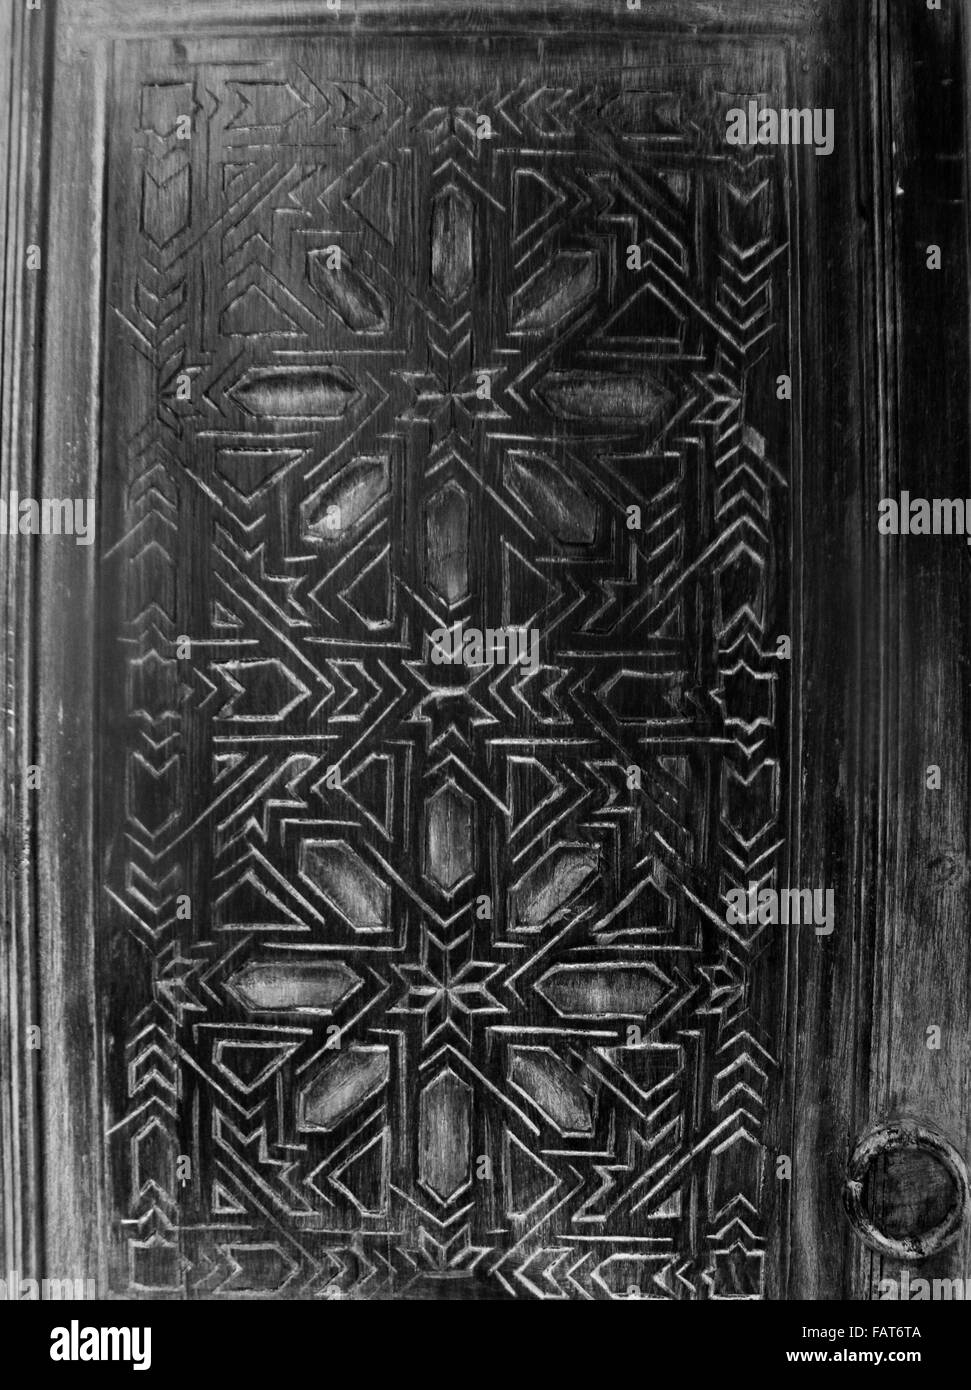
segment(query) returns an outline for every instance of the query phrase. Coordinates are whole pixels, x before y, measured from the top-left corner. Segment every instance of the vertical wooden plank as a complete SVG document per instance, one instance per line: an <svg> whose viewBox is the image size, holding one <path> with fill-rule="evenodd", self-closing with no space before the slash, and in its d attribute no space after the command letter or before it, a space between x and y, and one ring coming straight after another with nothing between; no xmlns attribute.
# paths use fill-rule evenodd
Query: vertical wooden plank
<svg viewBox="0 0 971 1390"><path fill-rule="evenodd" d="M865 77L873 68L872 17L868 9L833 6L825 13L817 63L801 104L834 108L839 135L831 158L807 162L800 190L800 294L806 326L798 366L802 389L803 513L807 549L800 557L801 666L794 674L802 742L793 759L798 762L797 821L791 836L798 858L792 881L835 888L837 921L832 936L820 939L798 936L792 944L796 959L789 973L788 1094L793 1175L785 1297L816 1300L848 1297L847 1254L851 1240L840 1197L864 1074L859 1076L860 1037L865 1040L869 1004L860 982L869 951L867 836L871 822L875 753L873 720L877 636L871 624L876 546L866 515L879 461L875 383L874 281L879 213L870 185L879 117Z"/></svg>
<svg viewBox="0 0 971 1390"><path fill-rule="evenodd" d="M97 869L92 862L93 831L91 711L93 704L96 545L40 544L34 621L38 644L36 732L43 790L37 802L37 924L45 1050L42 1110L45 1141L44 1187L45 1267L53 1276L91 1279L103 1290L102 1236L103 1148L99 1040L95 1020L94 933ZM106 80L104 47L73 25L69 7L59 14L50 115L51 162L46 249L45 328L41 361L44 381L38 496L97 498L104 131Z"/></svg>
<svg viewBox="0 0 971 1390"><path fill-rule="evenodd" d="M968 887L967 828L967 618L961 589L968 551L961 537L882 537L877 533L878 503L907 487L914 496L965 497L967 490L968 264L963 172L966 146L966 40L957 6L946 13L877 1L860 9L855 58L843 70L867 74L856 103L855 162L844 171L858 198L858 216L833 204L809 259L825 316L842 293L858 323L859 372L856 396L843 394L844 361L817 395L818 416L807 421L806 448L819 464L807 466L808 502L823 518L804 604L808 622L804 704L814 709L802 758L807 810L801 838L813 861L829 863L846 899L843 927L822 952L802 961L793 996L794 1136L799 1159L794 1195L790 1297L870 1297L879 1278L900 1275L900 1266L871 1254L845 1219L841 1198L853 1147L874 1125L909 1114L942 1131L967 1154ZM928 1279L967 1269L966 1237L919 1271ZM944 269L926 269L926 246L942 243ZM941 766L942 791L925 789L926 768ZM926 1048L925 1028L942 1025L942 1049ZM927 1186L929 1170L908 1174L913 1197ZM855 109L846 92L840 109Z"/></svg>
<svg viewBox="0 0 971 1390"><path fill-rule="evenodd" d="M0 659L3 675L3 788L0 806L2 933L0 940L0 1073L4 1080L0 1100L0 1177L4 1270L18 1270L24 1278L38 1276L42 1264L43 1204L39 1189L43 1129L38 1107L43 1054L27 1031L41 1022L33 913L35 900L34 811L37 793L26 791L26 768L36 761L30 715L34 691L31 595L37 555L29 538L2 536L0 540L0 579L4 620L0 628ZM0 313L0 494L32 495L35 491L41 306L44 272L27 270L27 249L44 242L47 108L53 11L27 12L24 6L8 5L0 18Z"/></svg>
<svg viewBox="0 0 971 1390"><path fill-rule="evenodd" d="M882 760L882 880L887 889L876 901L872 1072L867 1123L908 1115L940 1131L967 1160L971 1136L967 1056L971 995L971 845L969 841L969 722L968 665L971 628L967 599L971 553L963 535L879 536L886 583L885 726ZM969 379L968 224L966 197L968 36L966 12L953 4L934 12L917 3L889 6L885 16L887 104L887 339L891 380L885 497L968 498ZM967 1224L961 1237L940 1254L909 1268L912 1277L949 1278L966 1275L971 1248ZM900 1279L902 1263L863 1251L858 1276L865 1297L882 1278ZM883 1216L889 1218L901 1193L886 1193ZM931 766L940 768L940 790L927 787ZM918 1198L932 1174L925 1169L915 1178ZM932 246L940 246L941 269L929 268Z"/></svg>

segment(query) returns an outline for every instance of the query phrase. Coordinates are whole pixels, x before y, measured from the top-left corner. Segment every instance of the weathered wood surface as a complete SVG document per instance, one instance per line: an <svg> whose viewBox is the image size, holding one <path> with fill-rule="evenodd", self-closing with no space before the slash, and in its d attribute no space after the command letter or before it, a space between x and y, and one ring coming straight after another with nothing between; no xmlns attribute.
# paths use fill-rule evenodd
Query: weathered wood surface
<svg viewBox="0 0 971 1390"><path fill-rule="evenodd" d="M968 492L964 37L960 15L874 4L482 5L167 4L79 0L8 24L3 490L98 499L98 542L5 545L8 788L5 815L3 1215L7 1267L89 1277L120 1296L415 1297L863 1297L900 1266L867 1249L846 1218L842 1194L855 1146L874 1124L909 1115L968 1154L968 868L963 539L878 538L875 503L905 487L936 497ZM874 1223L890 1234L940 1220L956 1188L908 1156L884 1159L861 1186ZM834 152L725 146L725 111L752 98L767 106L833 109ZM725 894L750 882L834 890L836 930L726 923ZM538 670L436 665L431 633L460 619L469 627L537 630ZM967 1272L966 1235L922 1265L936 1275ZM18 270L30 243L44 251L39 277ZM41 788L26 793L17 769L40 763ZM42 1052L25 1055L22 1030L37 1020ZM926 244L942 244L944 270L926 271Z"/></svg>

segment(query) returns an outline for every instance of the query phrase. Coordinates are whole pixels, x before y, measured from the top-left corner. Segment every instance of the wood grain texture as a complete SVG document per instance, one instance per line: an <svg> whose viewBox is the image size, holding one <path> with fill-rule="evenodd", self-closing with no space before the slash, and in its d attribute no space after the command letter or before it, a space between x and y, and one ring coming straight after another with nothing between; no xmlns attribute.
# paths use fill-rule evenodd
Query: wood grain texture
<svg viewBox="0 0 971 1390"><path fill-rule="evenodd" d="M43 1263L42 1157L44 1146L40 1091L41 1069L39 1052L27 1050L27 1029L40 1021L41 995L36 960L36 845L34 808L17 771L35 761L33 729L36 635L32 619L36 567L30 550L4 545L1 563L4 621L0 627L4 685L2 836L2 889L3 931L0 943L0 1078L0 1172L4 1258L8 1269L38 1269ZM37 278L24 275L27 247L43 240L45 192L44 138L49 51L52 40L50 15L33 24L13 6L0 18L0 180L3 216L0 220L0 273L2 277L2 352L0 356L0 488L30 496L35 490L36 442L40 395L41 291Z"/></svg>
<svg viewBox="0 0 971 1390"><path fill-rule="evenodd" d="M885 732L883 890L875 951L871 1116L912 1114L938 1125L966 1157L971 1137L967 1026L971 1013L971 953L967 930L971 876L969 853L968 679L969 619L966 598L968 547L933 540L928 546L903 542L889 560L887 580L887 727ZM969 383L969 324L967 298L966 111L967 15L955 7L939 25L929 24L930 13L890 6L886 15L892 140L885 175L892 188L892 242L888 250L891 393L891 416L887 445L890 495L904 489L928 497L963 497L968 491ZM962 1238L920 1270L925 1278L966 1276L971 1254L967 1224ZM927 246L941 245L944 269L938 273L927 269ZM941 791L927 791L925 774L932 763L941 768ZM875 1279L897 1274L900 1267L875 1261L868 1273ZM926 1030L936 1025L941 1031L941 1049L927 1047Z"/></svg>
<svg viewBox="0 0 971 1390"><path fill-rule="evenodd" d="M840 1202L850 1152L871 1124L912 1112L967 1152L966 622L953 549L891 547L875 533L876 501L919 479L926 496L966 492L965 34L960 21L873 4L481 5L194 4L68 0L43 20L52 58L15 22L11 84L35 115L4 127L7 204L44 229L43 332L15 274L26 232L8 233L5 282L4 475L16 459L41 495L98 496L99 545L8 548L8 756L58 769L31 805L15 792L6 809L4 1232L14 1267L88 1276L119 1297L610 1298L866 1297L890 1267L864 1251ZM749 98L837 111L836 151L725 152L724 110ZM725 929L724 894L750 880L836 889L837 931ZM434 666L428 633L459 616L472 626L538 628L537 673ZM944 1202L943 1180L905 1159L865 1189L889 1226ZM42 1087L25 1068L17 1029L32 1010L44 1023ZM927 1263L935 1274L963 1272L965 1243ZM923 240L947 245L947 273L925 272ZM939 763L945 790L924 793L921 771ZM642 280L625 263L631 241L644 249ZM779 373L793 376L792 404L775 398ZM773 655L780 634L793 637L792 664ZM629 504L642 506L645 531L626 529Z"/></svg>

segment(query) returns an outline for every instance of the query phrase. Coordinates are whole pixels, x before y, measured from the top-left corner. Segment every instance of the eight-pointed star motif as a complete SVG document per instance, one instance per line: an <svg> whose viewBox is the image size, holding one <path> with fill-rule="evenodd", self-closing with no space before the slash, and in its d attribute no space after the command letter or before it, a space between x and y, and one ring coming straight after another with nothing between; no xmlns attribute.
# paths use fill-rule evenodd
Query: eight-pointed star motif
<svg viewBox="0 0 971 1390"><path fill-rule="evenodd" d="M476 1015L500 1015L507 1012L487 987L503 969L503 965L471 959L471 933L467 932L446 946L428 930L424 938L421 965L395 965L395 970L407 988L391 1012L413 1014L421 1017L423 1024L423 1044L428 1045L443 1030L454 1032L466 1048L471 1044L471 1016Z"/></svg>

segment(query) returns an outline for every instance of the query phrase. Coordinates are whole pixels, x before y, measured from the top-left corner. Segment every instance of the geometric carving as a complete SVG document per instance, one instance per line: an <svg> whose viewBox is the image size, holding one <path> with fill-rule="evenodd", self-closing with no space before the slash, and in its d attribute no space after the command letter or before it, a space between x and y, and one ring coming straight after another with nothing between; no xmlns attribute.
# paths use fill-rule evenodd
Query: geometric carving
<svg viewBox="0 0 971 1390"><path fill-rule="evenodd" d="M222 720L269 722L281 721L304 701L309 693L309 688L278 659L255 659L214 664L212 669L220 674L232 693L215 713L215 718Z"/></svg>
<svg viewBox="0 0 971 1390"><path fill-rule="evenodd" d="M565 201L564 195L553 183L548 172L526 167L514 170L513 221L514 240L517 244L536 232L541 224L548 221Z"/></svg>
<svg viewBox="0 0 971 1390"><path fill-rule="evenodd" d="M738 659L732 666L720 672L722 682L714 694L724 709L726 725L739 727L746 737L751 737L760 726L769 726L773 723L776 673L755 670L746 659Z"/></svg>
<svg viewBox="0 0 971 1390"><path fill-rule="evenodd" d="M390 1051L386 1045L369 1046L351 1045L332 1062L322 1068L303 1087L298 1098L298 1129L303 1132L317 1130L330 1131L336 1128L368 1100L372 1099L387 1084L390 1074Z"/></svg>
<svg viewBox="0 0 971 1390"><path fill-rule="evenodd" d="M569 419L589 421L624 420L646 423L654 419L669 398L669 394L656 379L645 372L639 374L555 372L549 374L536 389L536 396L553 414Z"/></svg>
<svg viewBox="0 0 971 1390"><path fill-rule="evenodd" d="M565 251L557 254L514 294L512 301L512 329L518 332L545 332L556 328L594 296L598 287L598 264L595 252Z"/></svg>
<svg viewBox="0 0 971 1390"><path fill-rule="evenodd" d="M506 456L504 468L504 479L508 488L521 498L554 537L565 544L591 545L595 540L600 509L569 474L546 455L514 450Z"/></svg>
<svg viewBox="0 0 971 1390"><path fill-rule="evenodd" d="M189 169L185 166L176 169L167 176L158 178L147 169L143 176L142 219L146 234L158 249L163 250L183 231L189 221L191 188Z"/></svg>
<svg viewBox="0 0 971 1390"><path fill-rule="evenodd" d="M365 274L354 267L345 253L341 253L339 269L329 266L330 250L311 251L308 256L308 277L312 286L337 316L355 332L379 332L390 325L390 303Z"/></svg>
<svg viewBox="0 0 971 1390"><path fill-rule="evenodd" d="M507 1216L521 1220L529 1216L548 1197L559 1187L561 1181L550 1167L507 1129L504 1136L505 1209Z"/></svg>
<svg viewBox="0 0 971 1390"><path fill-rule="evenodd" d="M296 459L300 457L299 451L287 450L268 450L254 451L226 449L219 451L216 461L216 471L237 494L248 501L263 489Z"/></svg>
<svg viewBox="0 0 971 1390"><path fill-rule="evenodd" d="M511 1084L523 1092L548 1122L564 1137L592 1134L594 1126L589 1097L575 1076L550 1048L514 1045L510 1050L509 1080Z"/></svg>
<svg viewBox="0 0 971 1390"><path fill-rule="evenodd" d="M258 284L251 284L244 292L227 305L220 316L219 327L222 335L261 336L269 333L294 334L297 325Z"/></svg>
<svg viewBox="0 0 971 1390"><path fill-rule="evenodd" d="M746 847L754 845L759 836L768 831L774 826L779 809L780 771L778 761L767 760L752 768L748 776L728 765L723 768L721 792L722 816L725 824L730 827Z"/></svg>
<svg viewBox="0 0 971 1390"><path fill-rule="evenodd" d="M182 769L179 759L172 756L160 766L154 766L137 752L133 757L128 770L127 805L131 815L145 831L152 835L158 834L176 818L181 794Z"/></svg>
<svg viewBox="0 0 971 1390"><path fill-rule="evenodd" d="M306 107L307 103L290 83L266 81L237 81L227 84L230 91L234 92L238 99L228 129L247 129L274 128L284 126Z"/></svg>
<svg viewBox="0 0 971 1390"><path fill-rule="evenodd" d="M654 965L612 964L601 965L565 964L554 967L543 975L534 987L560 1016L566 1018L629 1016L644 1017L670 988Z"/></svg>
<svg viewBox="0 0 971 1390"><path fill-rule="evenodd" d="M180 116L192 113L195 105L194 84L190 82L172 82L168 83L146 83L141 90L139 127L142 131L151 132L163 139L167 139L175 133Z"/></svg>
<svg viewBox="0 0 971 1390"><path fill-rule="evenodd" d="M282 962L272 961L252 961L226 981L226 988L238 997L246 1009L257 1011L288 1011L315 1012L330 1015L336 1006L361 986L361 980L347 965L340 961Z"/></svg>
<svg viewBox="0 0 971 1390"><path fill-rule="evenodd" d="M339 419L358 397L357 387L343 368L332 366L320 368L285 367L250 370L228 392L249 415L274 419Z"/></svg>
<svg viewBox="0 0 971 1390"><path fill-rule="evenodd" d="M420 1099L419 1114L418 1169L422 1183L445 1204L454 1200L468 1181L470 1164L471 1088L447 1067L423 1088Z"/></svg>
<svg viewBox="0 0 971 1390"><path fill-rule="evenodd" d="M425 872L444 892L451 894L468 877L473 867L473 804L471 798L453 782L449 780L428 799L425 810Z"/></svg>
<svg viewBox="0 0 971 1390"><path fill-rule="evenodd" d="M379 160L358 186L349 196L347 200L364 222L389 244L393 245L396 239L395 234L397 170L394 164L384 160Z"/></svg>
<svg viewBox="0 0 971 1390"><path fill-rule="evenodd" d="M223 1075L227 1077L247 1095L261 1087L294 1053L300 1044L293 1041L235 1041L228 1039L219 1039L216 1044L213 1053L213 1064Z"/></svg>
<svg viewBox="0 0 971 1390"><path fill-rule="evenodd" d="M771 654L774 633L788 630L789 485L772 456L782 438L768 361L791 356L787 151L765 146L736 160L711 135L712 47L684 34L677 64L660 44L642 58L605 28L595 73L560 45L495 44L488 82L473 78L478 43L456 30L439 65L417 29L385 41L339 22L328 36L244 32L175 61L188 80L167 90L156 44L127 48L136 87L111 103L106 365L103 733L99 852L106 871L105 959L133 961L137 980L108 977L110 1072L128 1085L110 1136L122 1197L113 1216L132 1271L169 1292L275 1296L336 1290L367 1299L487 1284L517 1297L696 1297L759 1289L765 1231L754 1167L784 992L763 970L778 935L724 923L728 887L778 880L788 819L788 683ZM539 630L527 661L436 664L429 633L456 626ZM171 1167L184 1149L200 1167L182 1201ZM173 120L190 113L194 139L178 143ZM639 275L625 266L628 242L645 256ZM180 370L192 375L191 400L174 392ZM496 138L475 138L485 113Z"/></svg>
<svg viewBox="0 0 971 1390"><path fill-rule="evenodd" d="M536 930L543 926L569 902L597 871L599 863L599 855L596 848L588 845L560 845L552 848L529 870L515 887L511 895L511 904L515 926L522 930Z"/></svg>
<svg viewBox="0 0 971 1390"><path fill-rule="evenodd" d="M469 501L467 495L457 483L451 482L432 496L426 505L426 572L428 585L448 604L456 603L468 594Z"/></svg>
<svg viewBox="0 0 971 1390"><path fill-rule="evenodd" d="M454 185L450 185L434 198L432 210L431 247L431 281L443 298L450 302L457 300L470 286L474 273L473 250L474 211L467 195Z"/></svg>
<svg viewBox="0 0 971 1390"><path fill-rule="evenodd" d="M343 540L349 533L389 491L389 459L385 457L355 457L330 483L305 501L302 511L304 532L315 539L335 542Z"/></svg>
<svg viewBox="0 0 971 1390"><path fill-rule="evenodd" d="M381 931L387 924L390 900L389 889L345 841L305 841L300 845L299 868L301 877L313 885L357 932Z"/></svg>
<svg viewBox="0 0 971 1390"><path fill-rule="evenodd" d="M381 1216L387 1211L389 1192L390 1164L389 1136L387 1129L382 1129L378 1134L353 1153L347 1160L338 1164L330 1173L330 1180L334 1187L349 1198L358 1212L366 1216Z"/></svg>

